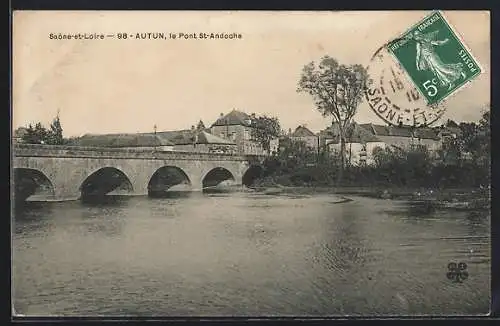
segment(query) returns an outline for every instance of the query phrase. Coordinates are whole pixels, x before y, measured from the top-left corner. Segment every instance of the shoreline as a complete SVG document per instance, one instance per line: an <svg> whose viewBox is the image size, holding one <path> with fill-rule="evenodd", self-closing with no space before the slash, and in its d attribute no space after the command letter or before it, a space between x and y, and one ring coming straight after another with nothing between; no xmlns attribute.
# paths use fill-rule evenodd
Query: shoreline
<svg viewBox="0 0 500 326"><path fill-rule="evenodd" d="M427 210L439 209L444 210L466 211L481 210L491 210L491 195L488 189L466 188L430 189L425 190L421 188L383 187L374 188L358 187L290 187L277 185L269 187L255 187L254 189L260 192L271 194L327 194L336 195L339 199L339 203L351 201L353 200L349 195L385 200L399 200L406 201L413 206L418 206Z"/></svg>
<svg viewBox="0 0 500 326"><path fill-rule="evenodd" d="M318 186L285 186L277 184L272 186L260 186L250 187L256 191L263 192L273 189L275 192L296 194L307 193L316 193L346 195L354 195L366 197L385 199L423 201L442 202L455 201L491 200L491 195L488 189L470 188L446 188L440 189L408 187L378 187L340 186L336 187Z"/></svg>

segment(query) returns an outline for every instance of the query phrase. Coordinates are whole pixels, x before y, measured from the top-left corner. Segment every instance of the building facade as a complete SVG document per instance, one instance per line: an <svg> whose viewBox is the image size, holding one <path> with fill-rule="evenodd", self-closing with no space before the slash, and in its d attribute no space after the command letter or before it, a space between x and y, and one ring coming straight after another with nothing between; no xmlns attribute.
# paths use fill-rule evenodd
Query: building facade
<svg viewBox="0 0 500 326"><path fill-rule="evenodd" d="M310 130L306 127L301 125L296 128L294 132L289 135L289 138L293 141L300 141L305 143L307 147L315 151L317 151L319 147L319 136L315 134Z"/></svg>
<svg viewBox="0 0 500 326"><path fill-rule="evenodd" d="M236 144L238 153L248 155L268 155L271 154L264 150L261 144L255 140L252 134L253 127L252 124L253 119L255 119L255 115L249 115L243 112L237 110L233 110L226 115L221 114L219 118L214 122L210 128L210 133L215 136L228 140ZM271 140L271 153L277 149L278 140Z"/></svg>
<svg viewBox="0 0 500 326"><path fill-rule="evenodd" d="M440 131L435 128L417 128L388 126L372 124L358 124L354 121L347 131L346 140L346 159L350 160L353 165L366 164L370 165L374 163L373 152L377 147L382 148L395 148L408 149L413 146L418 145L425 146L431 153L431 155L436 155L441 148L444 137L457 137L455 132L447 130ZM326 149L330 153L340 153L339 130L337 123L319 133L319 142L321 147Z"/></svg>
<svg viewBox="0 0 500 326"><path fill-rule="evenodd" d="M377 125L369 123L371 124L361 124L360 126L389 146L406 149L416 145L424 145L429 151L434 152L440 149L442 144L441 138L434 128L419 128L401 127Z"/></svg>
<svg viewBox="0 0 500 326"><path fill-rule="evenodd" d="M374 150L377 148L384 148L388 145L380 139L369 132L354 122L349 131L345 140L345 162L350 165L356 166L365 165L371 165L375 163L374 156ZM335 130L331 130L325 133L325 143L327 151L332 154L336 155L340 155L340 137L331 135L338 135Z"/></svg>

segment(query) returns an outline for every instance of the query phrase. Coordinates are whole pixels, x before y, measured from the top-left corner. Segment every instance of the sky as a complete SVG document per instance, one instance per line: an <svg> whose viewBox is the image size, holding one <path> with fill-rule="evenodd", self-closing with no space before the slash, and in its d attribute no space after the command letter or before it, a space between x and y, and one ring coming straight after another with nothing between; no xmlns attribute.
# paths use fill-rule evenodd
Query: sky
<svg viewBox="0 0 500 326"><path fill-rule="evenodd" d="M332 119L322 117L309 94L295 92L303 65L329 55L346 65L355 64L368 65L373 54L381 45L396 37L430 13L426 11L252 12L112 11L51 12L47 11L16 11L13 17L12 119L13 129L40 121L47 127L58 112L66 138L86 134L152 132L156 124L158 131L188 129L201 119L208 127L222 114L235 109L250 113L265 114L278 117L284 131L304 124L315 133L330 124ZM444 120L479 121L482 108L489 107L490 97L490 16L488 11L444 11L445 16L477 59L484 71L478 78L446 100ZM149 33L173 33L240 33L243 38L230 40L184 39L116 39L117 33ZM64 40L50 39L50 33L89 33L115 34L115 38L100 40ZM364 101L359 107L354 120L361 123L383 123Z"/></svg>

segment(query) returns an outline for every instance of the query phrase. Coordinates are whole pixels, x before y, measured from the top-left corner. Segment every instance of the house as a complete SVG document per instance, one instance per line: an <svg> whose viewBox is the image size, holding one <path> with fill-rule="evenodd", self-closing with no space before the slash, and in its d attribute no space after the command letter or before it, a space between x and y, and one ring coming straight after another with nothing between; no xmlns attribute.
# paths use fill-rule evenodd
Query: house
<svg viewBox="0 0 500 326"><path fill-rule="evenodd" d="M442 137L448 137L454 133L450 131L444 131L440 134L435 128L424 127L416 128L379 125L370 123L364 124L359 124L353 122L348 131L346 137L346 154L354 165L362 163L373 164L373 150L377 147L383 148L387 147L406 148L416 145L423 145L430 151L437 155L437 151L442 147ZM331 153L340 151L339 134L338 123L333 123L331 127L319 132L319 140L320 146Z"/></svg>
<svg viewBox="0 0 500 326"><path fill-rule="evenodd" d="M167 131L157 133L158 136L173 144L174 150L175 151L205 153L230 154L236 154L238 149L236 143L232 141L213 135L206 130L197 130L193 127L191 130Z"/></svg>
<svg viewBox="0 0 500 326"><path fill-rule="evenodd" d="M433 128L423 127L414 128L406 126L394 126L378 125L370 123L366 124L360 124L360 126L389 146L401 148L408 148L414 145L423 145L430 151L436 151L441 148L441 139Z"/></svg>
<svg viewBox="0 0 500 326"><path fill-rule="evenodd" d="M346 162L351 165L357 166L362 165L371 165L375 163L374 156L373 154L376 147L385 148L387 144L361 126L354 122L348 130L345 141L345 152ZM332 137L330 135L335 134L335 131L325 131L323 134L330 137L325 137L325 144L326 148L329 153L340 153L340 137L336 136Z"/></svg>
<svg viewBox="0 0 500 326"><path fill-rule="evenodd" d="M295 130L294 132L289 135L289 138L293 141L300 141L305 143L307 147L316 151L318 150L319 144L319 137L306 127L302 125L299 125Z"/></svg>
<svg viewBox="0 0 500 326"><path fill-rule="evenodd" d="M133 149L153 150L160 151L172 151L174 148L174 144L158 135L146 133L140 134L105 134L101 135L87 134L73 140L71 145L90 147L106 147L110 148Z"/></svg>
<svg viewBox="0 0 500 326"><path fill-rule="evenodd" d="M236 143L238 153L248 155L268 155L259 142L255 140L252 134L252 130L254 130L253 121L256 118L254 114L250 115L237 110L233 110L225 115L221 113L219 118L214 122L210 128L210 133L215 136L232 141L232 142ZM273 140L271 143L271 152L277 150L277 140Z"/></svg>

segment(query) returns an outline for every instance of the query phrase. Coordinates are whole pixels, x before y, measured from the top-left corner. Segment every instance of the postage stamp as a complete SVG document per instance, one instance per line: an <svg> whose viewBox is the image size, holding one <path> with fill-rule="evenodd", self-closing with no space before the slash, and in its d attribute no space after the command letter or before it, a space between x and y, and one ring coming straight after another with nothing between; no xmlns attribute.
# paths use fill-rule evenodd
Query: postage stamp
<svg viewBox="0 0 500 326"><path fill-rule="evenodd" d="M455 32L442 13L438 11L434 11L395 40L386 45L389 51L396 59L412 80L416 87L425 98L429 104L438 103L481 74L482 69L471 53Z"/></svg>

